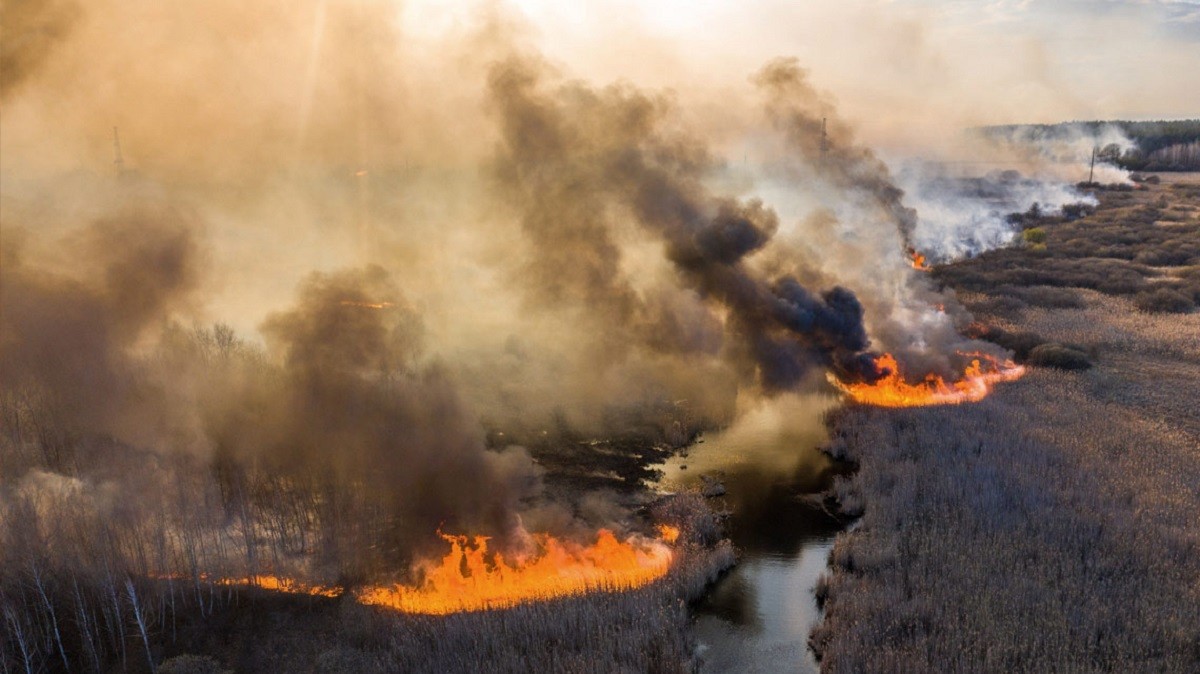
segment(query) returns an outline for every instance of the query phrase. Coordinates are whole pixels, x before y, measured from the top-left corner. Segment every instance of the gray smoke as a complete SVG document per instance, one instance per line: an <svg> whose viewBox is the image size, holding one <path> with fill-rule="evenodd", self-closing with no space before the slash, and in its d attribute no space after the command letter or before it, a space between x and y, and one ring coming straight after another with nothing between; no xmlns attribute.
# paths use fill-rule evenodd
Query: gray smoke
<svg viewBox="0 0 1200 674"><path fill-rule="evenodd" d="M837 116L835 106L810 83L807 73L794 58L780 58L769 63L756 74L753 81L765 95L767 113L796 156L815 169L818 178L855 200L864 200L895 224L905 249L910 249L918 213L904 203L904 191L897 187L886 164L877 157L872 150L855 142L852 127Z"/></svg>

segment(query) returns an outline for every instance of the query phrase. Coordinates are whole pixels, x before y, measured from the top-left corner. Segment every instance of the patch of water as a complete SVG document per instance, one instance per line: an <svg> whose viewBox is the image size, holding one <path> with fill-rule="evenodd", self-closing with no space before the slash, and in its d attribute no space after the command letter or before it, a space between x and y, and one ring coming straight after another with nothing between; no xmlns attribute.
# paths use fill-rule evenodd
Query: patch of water
<svg viewBox="0 0 1200 674"><path fill-rule="evenodd" d="M739 564L720 580L696 607L694 628L703 672L819 672L818 666L807 644L808 635L820 617L814 594L815 583L823 571L835 535L845 527L812 496L828 488L834 476L846 470L817 449L827 439L820 415L837 401L825 396L786 396L745 412L729 429L711 435L684 455L675 456L659 467L664 473L659 488L671 490L704 485L704 476L717 476L727 492L714 505L731 510L727 532L740 553Z"/></svg>

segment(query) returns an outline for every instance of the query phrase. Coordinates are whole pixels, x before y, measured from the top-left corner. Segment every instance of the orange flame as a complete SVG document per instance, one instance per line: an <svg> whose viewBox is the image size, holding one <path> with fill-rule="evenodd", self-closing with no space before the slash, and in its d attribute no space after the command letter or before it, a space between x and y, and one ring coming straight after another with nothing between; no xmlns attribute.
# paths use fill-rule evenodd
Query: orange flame
<svg viewBox="0 0 1200 674"><path fill-rule="evenodd" d="M911 248L908 251L912 267L920 271L930 271L930 267L927 263L927 257L915 249Z"/></svg>
<svg viewBox="0 0 1200 674"><path fill-rule="evenodd" d="M633 589L655 581L667 573L674 556L668 544L678 539L680 529L667 525L659 525L661 540L637 537L620 542L610 530L601 529L594 544L582 545L560 540L548 534L531 534L539 554L532 557L508 560L488 549L488 538L441 534L452 549L439 563L429 562L424 569L424 580L419 586L379 585L360 588L354 595L361 604L382 606L405 612L441 615L458 612L508 608L519 604L593 592L612 592ZM308 584L296 579L266 574L212 579L201 573L201 580L223 586L243 586L287 593L336 598L344 594L341 588ZM183 579L182 575L152 575L158 579Z"/></svg>
<svg viewBox="0 0 1200 674"><path fill-rule="evenodd" d="M874 360L878 368L890 370L889 374L874 383L843 383L831 374L827 377L833 385L855 401L863 404L886 407L908 407L976 402L987 396L996 383L1016 380L1025 374L1026 368L1009 360L1001 361L985 354L962 354L974 357L960 380L947 383L942 377L931 374L918 384L910 384L906 382L893 355L885 353Z"/></svg>
<svg viewBox="0 0 1200 674"><path fill-rule="evenodd" d="M618 541L611 531L601 529L596 542L589 546L576 545L545 534L533 534L539 553L536 557L510 561L489 552L487 537L441 535L451 546L451 551L438 563L425 567L423 583L415 588L398 585L373 587L360 592L359 599L362 603L383 606L411 613L437 614L505 608L523 603L599 591L606 592L626 590L645 585L665 575L673 557L672 551L663 542L646 539L631 539L625 542Z"/></svg>
<svg viewBox="0 0 1200 674"><path fill-rule="evenodd" d="M294 594L302 594L335 598L340 596L344 593L341 588L307 584L297 579L267 574L257 574L246 577L236 577L212 578L209 574L201 573L198 577L200 581L221 586L245 586ZM150 574L150 577L159 580L172 580L177 581L189 579L189 575L173 574Z"/></svg>
<svg viewBox="0 0 1200 674"><path fill-rule="evenodd" d="M307 584L295 579L270 575L254 575L244 579L224 578L216 581L216 585L247 585L267 590L279 591L294 594L305 594L314 596L339 597L343 591L339 588Z"/></svg>

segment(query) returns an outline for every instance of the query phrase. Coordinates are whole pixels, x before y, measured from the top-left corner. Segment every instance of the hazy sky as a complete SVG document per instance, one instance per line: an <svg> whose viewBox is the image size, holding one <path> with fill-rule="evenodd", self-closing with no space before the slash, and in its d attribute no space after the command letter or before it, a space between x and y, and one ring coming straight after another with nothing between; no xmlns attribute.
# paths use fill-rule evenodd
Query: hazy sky
<svg viewBox="0 0 1200 674"><path fill-rule="evenodd" d="M777 55L794 55L811 70L814 80L838 99L846 113L864 124L868 135L924 137L930 125L1057 121L1088 118L1174 118L1200 115L1200 3L1195 0L950 0L808 0L683 1L585 0L569 3L548 0L515 1L544 50L582 75L600 79L629 78L639 83L677 87L735 87L760 64ZM448 15L463 12L431 0L410 4L405 13L419 25L435 26Z"/></svg>

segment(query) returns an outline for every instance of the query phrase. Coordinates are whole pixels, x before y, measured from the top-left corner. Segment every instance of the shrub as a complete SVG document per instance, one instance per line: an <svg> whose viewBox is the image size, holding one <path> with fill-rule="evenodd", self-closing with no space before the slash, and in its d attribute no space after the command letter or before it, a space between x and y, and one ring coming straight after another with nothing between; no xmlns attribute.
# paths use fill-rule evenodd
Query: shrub
<svg viewBox="0 0 1200 674"><path fill-rule="evenodd" d="M1169 288L1158 288L1151 291L1144 291L1135 296L1134 302L1138 309L1151 313L1185 313L1194 308L1195 304L1191 298L1176 290Z"/></svg>
<svg viewBox="0 0 1200 674"><path fill-rule="evenodd" d="M1084 217L1094 211L1094 207L1082 202L1077 203L1065 204L1062 208L1063 216L1069 220L1075 220Z"/></svg>
<svg viewBox="0 0 1200 674"><path fill-rule="evenodd" d="M1163 267L1172 266L1182 266L1190 264L1196 257L1193 251L1183 248L1164 249L1160 248L1142 251L1135 256L1134 261L1140 264Z"/></svg>
<svg viewBox="0 0 1200 674"><path fill-rule="evenodd" d="M1032 365L1042 367L1050 367L1065 370L1082 370L1092 367L1092 363L1087 354L1080 350L1058 343L1046 343L1033 348L1029 353L1027 362Z"/></svg>
<svg viewBox="0 0 1200 674"><path fill-rule="evenodd" d="M977 324L968 329L968 336L988 341L1014 352L1015 359L1019 362L1024 362L1035 348L1045 343L1044 339L1038 334L1031 332L1011 332L997 327Z"/></svg>
<svg viewBox="0 0 1200 674"><path fill-rule="evenodd" d="M1031 244L1044 244L1046 240L1046 233L1044 227L1033 227L1024 230L1022 234L1024 241Z"/></svg>

